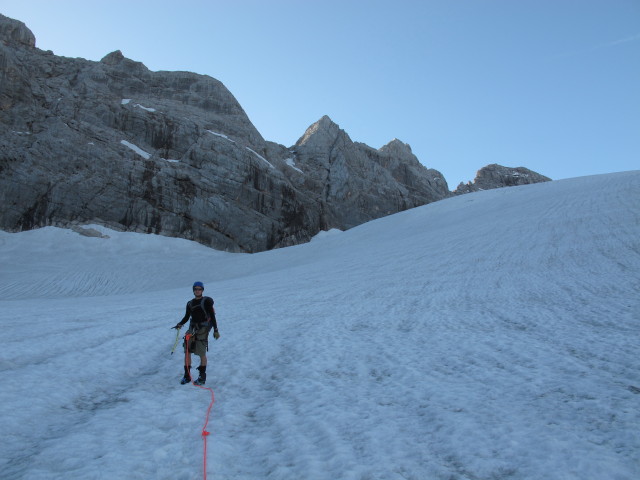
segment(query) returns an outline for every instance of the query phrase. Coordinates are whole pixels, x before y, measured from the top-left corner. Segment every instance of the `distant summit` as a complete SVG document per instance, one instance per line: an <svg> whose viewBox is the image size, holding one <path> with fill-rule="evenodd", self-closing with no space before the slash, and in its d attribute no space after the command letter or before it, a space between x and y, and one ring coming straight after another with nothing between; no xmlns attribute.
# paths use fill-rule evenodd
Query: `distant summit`
<svg viewBox="0 0 640 480"><path fill-rule="evenodd" d="M397 139L393 139L392 141L382 147L381 147L380 151L385 153L392 154L397 154L405 156L413 155L411 148L409 145Z"/></svg>
<svg viewBox="0 0 640 480"><path fill-rule="evenodd" d="M17 20L12 19L0 14L0 38L5 45L14 46L20 46L34 48L36 41L34 34L31 31L24 23Z"/></svg>
<svg viewBox="0 0 640 480"><path fill-rule="evenodd" d="M313 146L320 148L326 147L331 145L341 136L347 141L351 141L347 134L335 123L326 115L319 120L307 128L303 136L297 141L295 146L299 147L303 145L309 148Z"/></svg>
<svg viewBox="0 0 640 480"><path fill-rule="evenodd" d="M453 193L457 195L483 190L545 182L551 181L551 179L528 169L523 167L510 168L495 164L491 164L480 169L477 173L474 181L466 184L460 183Z"/></svg>

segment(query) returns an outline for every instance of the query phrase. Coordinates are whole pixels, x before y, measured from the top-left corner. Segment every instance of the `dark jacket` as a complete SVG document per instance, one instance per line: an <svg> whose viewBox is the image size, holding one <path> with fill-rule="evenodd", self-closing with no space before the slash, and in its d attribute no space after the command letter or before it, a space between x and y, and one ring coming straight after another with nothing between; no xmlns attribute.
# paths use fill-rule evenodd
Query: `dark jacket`
<svg viewBox="0 0 640 480"><path fill-rule="evenodd" d="M191 318L190 328L195 331L203 326L208 325L210 330L212 327L214 331L218 331L218 328L215 313L213 306L214 302L211 297L204 296L200 299L195 298L187 302L185 315L178 325L182 326Z"/></svg>

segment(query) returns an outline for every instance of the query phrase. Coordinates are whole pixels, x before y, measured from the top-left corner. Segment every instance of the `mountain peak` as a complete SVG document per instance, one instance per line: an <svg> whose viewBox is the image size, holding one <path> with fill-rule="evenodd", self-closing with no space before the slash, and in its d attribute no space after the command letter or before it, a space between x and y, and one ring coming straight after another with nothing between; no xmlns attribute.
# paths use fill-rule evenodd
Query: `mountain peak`
<svg viewBox="0 0 640 480"><path fill-rule="evenodd" d="M102 58L100 62L109 65L114 65L119 63L125 59L124 55L122 54L121 50L117 50L108 54Z"/></svg>
<svg viewBox="0 0 640 480"><path fill-rule="evenodd" d="M0 40L12 45L20 45L30 47L35 47L36 38L30 29L22 22L10 18L0 14Z"/></svg>
<svg viewBox="0 0 640 480"><path fill-rule="evenodd" d="M408 154L413 156L411 148L409 144L403 142L396 138L394 139L379 149L382 153L388 153L396 155L403 155L403 156Z"/></svg>
<svg viewBox="0 0 640 480"><path fill-rule="evenodd" d="M312 144L316 144L321 145L334 142L335 140L341 133L347 135L344 131L340 129L339 125L332 121L329 116L325 115L309 127L301 138L296 142L296 146Z"/></svg>
<svg viewBox="0 0 640 480"><path fill-rule="evenodd" d="M333 125L337 126L328 115L324 115L314 124L317 124L323 127L329 127Z"/></svg>
<svg viewBox="0 0 640 480"><path fill-rule="evenodd" d="M146 66L142 62L138 62L130 59L124 56L120 50L116 50L103 57L99 62L113 67L118 66L122 68L131 69L140 69L144 71L148 70Z"/></svg>
<svg viewBox="0 0 640 480"><path fill-rule="evenodd" d="M453 194L462 194L482 190L488 190L502 187L524 185L551 181L551 178L545 176L524 167L508 167L496 164L491 164L479 169L473 182L464 183L460 183Z"/></svg>

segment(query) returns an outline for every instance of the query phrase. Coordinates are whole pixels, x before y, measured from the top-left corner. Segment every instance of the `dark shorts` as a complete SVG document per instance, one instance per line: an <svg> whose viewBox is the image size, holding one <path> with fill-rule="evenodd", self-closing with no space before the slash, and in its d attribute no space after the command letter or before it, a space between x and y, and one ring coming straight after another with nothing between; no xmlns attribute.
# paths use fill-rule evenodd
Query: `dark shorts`
<svg viewBox="0 0 640 480"><path fill-rule="evenodd" d="M209 330L206 326L201 328L196 332L195 337L191 337L189 347L189 353L195 354L199 356L206 356L206 352L208 351L208 340ZM183 347L186 352L186 342L187 341L183 342ZM192 333L188 329L187 334Z"/></svg>

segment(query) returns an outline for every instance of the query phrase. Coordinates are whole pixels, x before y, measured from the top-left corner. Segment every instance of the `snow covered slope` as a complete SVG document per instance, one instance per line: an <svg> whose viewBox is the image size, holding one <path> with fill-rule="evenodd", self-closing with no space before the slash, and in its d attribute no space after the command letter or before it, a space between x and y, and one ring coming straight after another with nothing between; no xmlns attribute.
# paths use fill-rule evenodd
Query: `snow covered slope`
<svg viewBox="0 0 640 480"><path fill-rule="evenodd" d="M254 255L220 253L183 240L99 229L111 238L90 238L52 227L18 234L0 233L0 432L0 470L2 479L202 479L202 441L200 435L209 398L206 391L179 384L183 359L169 354L176 334L169 328L181 318L194 280L202 280L215 300L222 339L210 343L208 384L217 394L209 430L208 479L414 479L418 480L525 479L628 480L640 478L640 294L640 172L628 172L474 193L442 201L365 224L346 232L327 232L308 244Z"/></svg>

